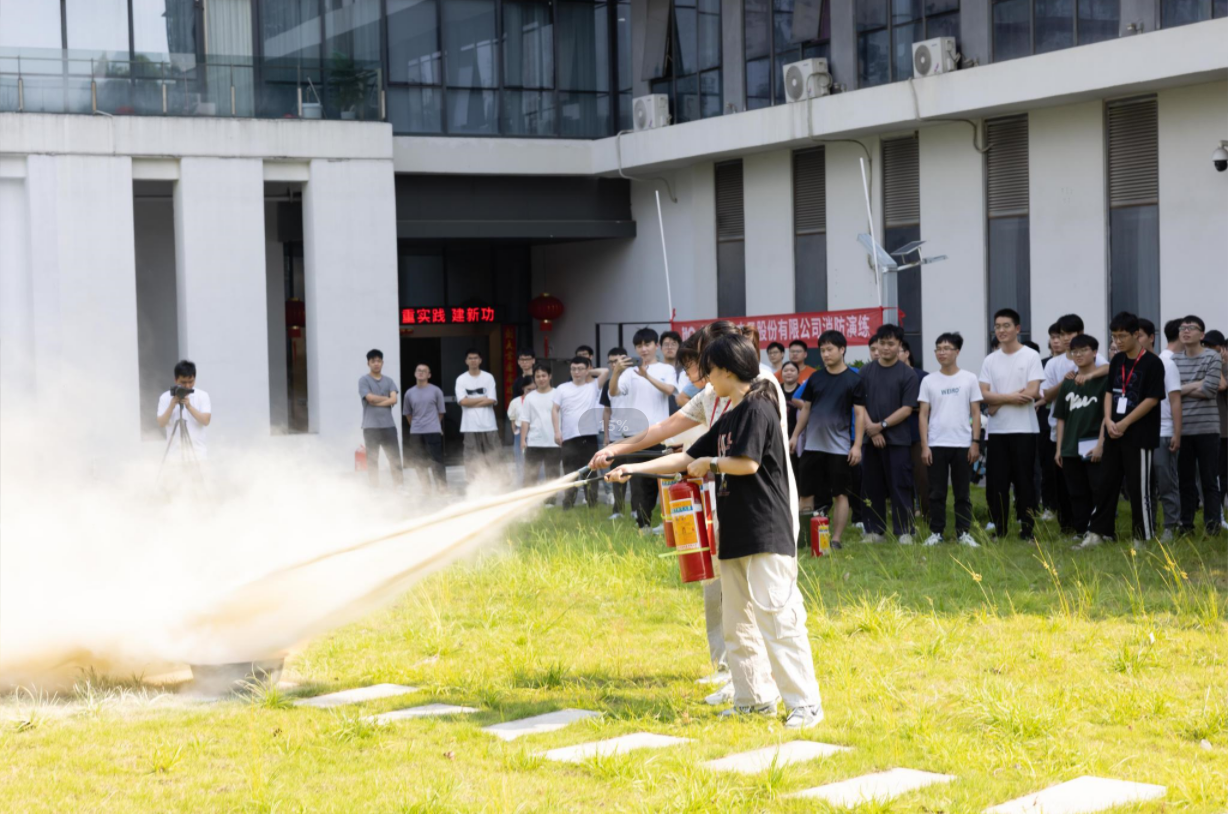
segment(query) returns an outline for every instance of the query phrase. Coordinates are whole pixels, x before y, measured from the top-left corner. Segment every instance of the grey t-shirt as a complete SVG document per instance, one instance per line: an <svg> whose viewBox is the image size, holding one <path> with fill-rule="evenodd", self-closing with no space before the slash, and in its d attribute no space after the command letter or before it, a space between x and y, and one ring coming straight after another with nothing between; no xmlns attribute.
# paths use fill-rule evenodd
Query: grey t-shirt
<svg viewBox="0 0 1228 814"><path fill-rule="evenodd" d="M377 380L369 373L360 378L358 388L363 411L362 416L362 429L396 428L397 425L393 417L391 407L378 407L369 403L365 397L369 394L374 394L381 397L387 397L399 390L395 381L386 375Z"/></svg>
<svg viewBox="0 0 1228 814"><path fill-rule="evenodd" d="M915 412L918 407L919 381L913 369L906 363L899 361L887 368L876 361L871 361L862 368L861 377L865 384L866 409L870 423L878 424L903 406L910 406ZM911 442L911 433L908 420L891 427L885 431L886 443L891 446L909 446Z"/></svg>
<svg viewBox="0 0 1228 814"><path fill-rule="evenodd" d="M429 383L424 387L412 386L403 394L403 414L411 419L410 434L419 434L442 433L439 416L446 411L443 392L438 386Z"/></svg>

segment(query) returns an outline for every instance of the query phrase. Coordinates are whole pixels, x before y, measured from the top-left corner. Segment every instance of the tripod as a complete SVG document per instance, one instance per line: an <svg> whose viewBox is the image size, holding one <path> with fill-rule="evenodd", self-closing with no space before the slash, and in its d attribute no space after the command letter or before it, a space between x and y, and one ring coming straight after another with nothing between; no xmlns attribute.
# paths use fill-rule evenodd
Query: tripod
<svg viewBox="0 0 1228 814"><path fill-rule="evenodd" d="M161 461L158 474L158 481L162 483L162 476L171 448L178 438L181 461L184 471L188 473L192 483L203 495L207 496L207 490L205 482L184 415L184 405L181 401L178 407L178 416L174 421Z"/></svg>

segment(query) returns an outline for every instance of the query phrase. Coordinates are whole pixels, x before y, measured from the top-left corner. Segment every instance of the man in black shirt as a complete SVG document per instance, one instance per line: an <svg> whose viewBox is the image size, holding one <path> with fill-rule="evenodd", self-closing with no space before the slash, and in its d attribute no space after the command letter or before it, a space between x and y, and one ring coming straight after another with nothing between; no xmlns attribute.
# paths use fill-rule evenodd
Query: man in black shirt
<svg viewBox="0 0 1228 814"><path fill-rule="evenodd" d="M1109 389L1104 407L1105 441L1095 505L1087 534L1075 550L1090 549L1115 536L1115 530L1119 488L1124 476L1131 508L1132 528L1135 548L1141 548L1145 541L1155 536L1155 515L1151 485L1152 452L1159 444L1160 420L1159 402L1165 398L1164 367L1158 356L1145 350L1138 340L1139 324L1136 315L1121 311L1110 323L1111 334L1120 351L1110 362Z"/></svg>
<svg viewBox="0 0 1228 814"><path fill-rule="evenodd" d="M861 374L865 389L866 435L872 442L863 449L863 488L870 510L863 515L865 530L863 541L878 542L885 531L886 501L889 495L892 506L892 526L900 544L912 544L913 535L911 435L907 419L918 406L919 383L912 367L899 361L899 353L904 337L902 329L893 324L883 324L875 335L878 358L863 367Z"/></svg>

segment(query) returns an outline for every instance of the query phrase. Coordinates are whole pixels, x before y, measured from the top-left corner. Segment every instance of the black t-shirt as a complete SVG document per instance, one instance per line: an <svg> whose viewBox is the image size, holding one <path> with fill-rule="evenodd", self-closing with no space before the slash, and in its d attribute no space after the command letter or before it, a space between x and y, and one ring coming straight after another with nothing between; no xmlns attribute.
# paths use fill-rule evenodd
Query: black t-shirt
<svg viewBox="0 0 1228 814"><path fill-rule="evenodd" d="M1118 353L1110 363L1109 380L1109 392L1105 395L1112 400L1112 416L1114 422L1122 420L1143 401L1150 398L1157 399L1157 404L1144 416L1128 428L1120 441L1132 447L1143 449L1153 449L1158 447L1161 409L1158 402L1166 399L1163 362L1153 353L1142 350L1137 358L1132 360L1123 352ZM1123 391L1127 402L1125 411L1119 410Z"/></svg>
<svg viewBox="0 0 1228 814"><path fill-rule="evenodd" d="M761 464L754 475L717 475L716 503L720 524L720 560L728 560L767 552L796 557L796 544L789 493L785 444L780 428L780 417L777 408L768 399L752 398L743 401L720 418L686 453L692 457L747 457Z"/></svg>
<svg viewBox="0 0 1228 814"><path fill-rule="evenodd" d="M787 426L790 438L797 427L798 409L791 403L795 398L800 399L805 387L805 382L795 385L793 389L788 389L782 384L782 391L786 400Z"/></svg>
<svg viewBox="0 0 1228 814"><path fill-rule="evenodd" d="M875 361L871 361L862 368L861 374L866 390L866 407L870 423L879 424L897 410L905 406L911 407L915 413L918 408L919 380L913 369L908 364L898 361L888 368ZM888 428L884 433L889 446L908 446L912 443L909 422L905 421Z"/></svg>
<svg viewBox="0 0 1228 814"><path fill-rule="evenodd" d="M801 398L811 403L804 447L805 451L814 451L847 456L852 444L853 407L865 405L865 382L854 369L846 367L840 374L831 374L824 368L820 368L807 379Z"/></svg>

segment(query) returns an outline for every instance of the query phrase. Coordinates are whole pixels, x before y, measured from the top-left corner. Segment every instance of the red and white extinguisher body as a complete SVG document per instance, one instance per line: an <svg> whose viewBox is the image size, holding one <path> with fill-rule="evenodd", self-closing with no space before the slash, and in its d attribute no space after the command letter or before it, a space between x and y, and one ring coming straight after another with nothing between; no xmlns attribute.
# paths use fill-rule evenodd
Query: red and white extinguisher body
<svg viewBox="0 0 1228 814"><path fill-rule="evenodd" d="M830 531L828 518L824 516L812 516L811 521L810 536L812 555L817 556L822 556L830 553Z"/></svg>
<svg viewBox="0 0 1228 814"><path fill-rule="evenodd" d="M354 454L354 464L356 472L367 471L367 453L365 445L359 445Z"/></svg>
<svg viewBox="0 0 1228 814"><path fill-rule="evenodd" d="M669 514L673 524L673 534L682 582L687 583L713 579L715 575L712 563L709 528L700 481L684 480L673 484L667 488Z"/></svg>

